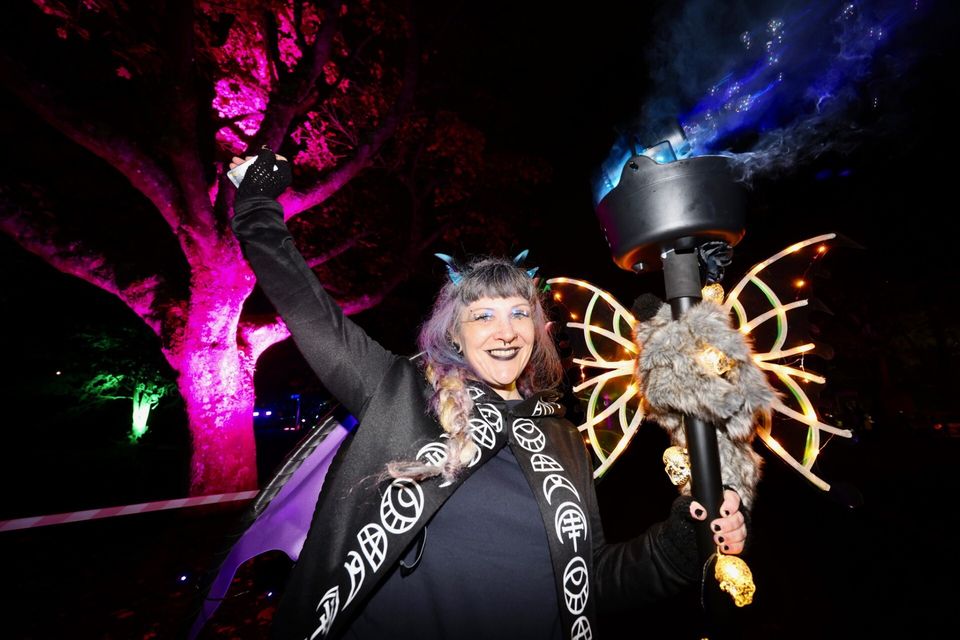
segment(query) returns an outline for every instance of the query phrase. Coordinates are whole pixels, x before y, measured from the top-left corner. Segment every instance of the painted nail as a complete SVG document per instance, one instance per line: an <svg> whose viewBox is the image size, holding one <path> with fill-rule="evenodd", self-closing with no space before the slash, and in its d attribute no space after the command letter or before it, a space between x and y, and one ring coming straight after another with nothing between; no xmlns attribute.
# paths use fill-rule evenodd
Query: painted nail
<svg viewBox="0 0 960 640"><path fill-rule="evenodd" d="M697 517L701 517L703 515L704 511L704 510L700 508L696 508L694 512Z"/></svg>
<svg viewBox="0 0 960 640"><path fill-rule="evenodd" d="M713 529L715 532L719 532L720 530L720 526L719 524L715 524L713 525Z"/></svg>
<svg viewBox="0 0 960 640"><path fill-rule="evenodd" d="M728 510L724 510L724 514L725 516L729 516L730 515L730 511Z"/></svg>
<svg viewBox="0 0 960 640"><path fill-rule="evenodd" d="M717 538L719 543L723 543L724 542L724 538L722 536L718 536L718 538Z"/></svg>
<svg viewBox="0 0 960 640"><path fill-rule="evenodd" d="M723 548L724 551L729 551L729 547L728 545L724 545Z"/></svg>

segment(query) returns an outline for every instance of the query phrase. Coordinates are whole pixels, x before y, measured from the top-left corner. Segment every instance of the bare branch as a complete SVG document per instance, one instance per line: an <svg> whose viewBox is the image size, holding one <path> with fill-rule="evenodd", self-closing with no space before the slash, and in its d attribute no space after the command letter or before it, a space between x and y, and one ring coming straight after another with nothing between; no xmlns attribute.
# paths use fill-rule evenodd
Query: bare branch
<svg viewBox="0 0 960 640"><path fill-rule="evenodd" d="M49 124L81 146L109 163L128 179L132 186L145 195L156 207L175 235L179 236L183 222L178 204L179 194L173 181L152 159L132 142L103 123L95 123L89 117L78 114L67 106L70 102L50 88L46 83L34 81L27 78L15 62L5 55L0 55L0 77L21 100Z"/></svg>
<svg viewBox="0 0 960 640"><path fill-rule="evenodd" d="M319 266L331 260L358 245L366 238L372 235L372 231L368 230L355 235L349 239L339 244L335 247L307 260L308 265L312 268Z"/></svg>
<svg viewBox="0 0 960 640"><path fill-rule="evenodd" d="M402 85L392 108L375 131L367 135L366 141L358 145L352 157L306 191L298 192L289 190L281 199L285 212L285 218L289 219L325 201L346 184L368 165L381 148L393 134L403 117L412 106L418 68L418 57L415 37L411 32L408 36Z"/></svg>
<svg viewBox="0 0 960 640"><path fill-rule="evenodd" d="M286 326L281 320L277 319L273 322L263 323L241 322L238 327L238 332L242 341L248 346L246 352L251 362L255 363L267 348L289 337L290 333Z"/></svg>

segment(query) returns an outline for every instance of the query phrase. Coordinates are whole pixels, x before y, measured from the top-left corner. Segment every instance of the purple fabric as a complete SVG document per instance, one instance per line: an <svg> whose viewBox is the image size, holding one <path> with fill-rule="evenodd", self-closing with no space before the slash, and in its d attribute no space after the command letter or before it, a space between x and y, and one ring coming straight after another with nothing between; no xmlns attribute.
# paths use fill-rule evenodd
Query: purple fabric
<svg viewBox="0 0 960 640"><path fill-rule="evenodd" d="M350 432L339 424L302 463L259 517L255 520L234 545L221 566L203 603L201 611L191 628L188 636L191 640L197 636L219 605L226 593L238 567L251 558L268 551L277 550L282 551L293 560L297 560L307 535L320 491L331 462L340 445Z"/></svg>

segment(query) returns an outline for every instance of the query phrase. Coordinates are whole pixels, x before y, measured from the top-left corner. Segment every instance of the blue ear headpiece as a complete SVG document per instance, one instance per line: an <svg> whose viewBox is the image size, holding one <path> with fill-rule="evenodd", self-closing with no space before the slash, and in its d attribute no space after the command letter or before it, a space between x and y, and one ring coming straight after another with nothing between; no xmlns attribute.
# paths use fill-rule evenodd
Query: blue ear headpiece
<svg viewBox="0 0 960 640"><path fill-rule="evenodd" d="M450 280L455 286L459 286L462 281L464 276L456 267L454 259L450 255L439 253L433 254L445 263ZM513 260L513 264L519 267L521 263L525 260L530 250L522 250ZM539 267L536 267L526 270L527 275L532 279L538 271Z"/></svg>

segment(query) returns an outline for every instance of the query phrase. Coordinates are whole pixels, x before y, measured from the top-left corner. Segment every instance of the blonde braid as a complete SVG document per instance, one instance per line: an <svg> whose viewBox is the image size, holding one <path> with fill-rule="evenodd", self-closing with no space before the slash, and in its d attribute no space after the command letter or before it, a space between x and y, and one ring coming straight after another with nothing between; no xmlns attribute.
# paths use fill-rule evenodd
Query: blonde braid
<svg viewBox="0 0 960 640"><path fill-rule="evenodd" d="M443 429L449 436L446 443L446 459L441 466L424 464L418 460L406 462L395 461L387 464L387 471L393 478L405 478L421 480L441 474L445 481L453 481L462 469L475 455L477 448L469 433L469 417L473 409L473 402L466 388L464 373L460 367L444 367L428 361L425 371L426 379L435 390L430 402L431 409Z"/></svg>

